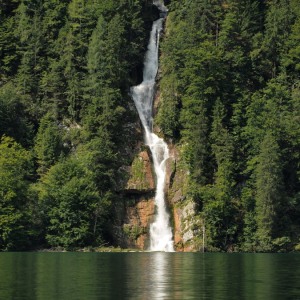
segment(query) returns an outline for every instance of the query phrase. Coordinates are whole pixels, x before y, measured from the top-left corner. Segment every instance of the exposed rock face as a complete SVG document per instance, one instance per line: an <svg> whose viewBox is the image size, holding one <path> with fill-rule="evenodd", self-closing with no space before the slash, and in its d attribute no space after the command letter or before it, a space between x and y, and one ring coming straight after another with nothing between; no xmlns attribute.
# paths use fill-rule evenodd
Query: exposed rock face
<svg viewBox="0 0 300 300"><path fill-rule="evenodd" d="M120 191L120 200L115 205L114 228L112 235L113 236L114 244L126 248L133 248L145 250L149 248L149 235L150 224L153 222L155 213L155 204L154 200L155 192L155 178L152 167L152 161L150 151L146 149L139 152L133 160L131 166L126 167L129 177L125 187ZM170 157L167 163L166 194L167 202L170 208L171 222L173 224L174 244L176 251L202 251L203 245L203 221L197 214L196 205L187 197L188 181L188 173L181 159L180 149L170 144L169 148L170 152Z"/></svg>
<svg viewBox="0 0 300 300"><path fill-rule="evenodd" d="M153 220L155 211L154 198L150 195L147 197L139 195L132 195L130 200L127 195L124 199L116 204L115 209L116 214L114 230L113 235L115 244L125 248L135 248L144 250L148 249L149 245L149 226Z"/></svg>
<svg viewBox="0 0 300 300"><path fill-rule="evenodd" d="M123 229L126 235L128 236L129 240L130 247L136 247L140 249L147 249L149 245L149 224L153 221L155 209L153 199L140 199L134 206L130 207L126 207L126 218L124 226L123 224Z"/></svg>
<svg viewBox="0 0 300 300"><path fill-rule="evenodd" d="M168 192L168 202L171 208L172 215L174 226L174 243L176 251L198 251L202 246L202 219L197 215L196 204L186 196L188 184L188 177L189 175L182 162L180 156L180 151L175 146L171 145L170 148L171 158L168 164L168 184L167 188Z"/></svg>
<svg viewBox="0 0 300 300"><path fill-rule="evenodd" d="M155 183L154 176L152 170L152 164L149 153L146 149L137 155L134 159L130 169L130 177L128 181L126 186L125 191L129 193L134 193L141 194L146 192L155 191Z"/></svg>
<svg viewBox="0 0 300 300"><path fill-rule="evenodd" d="M149 235L150 224L154 221L155 209L154 197L155 191L155 177L153 171L151 155L149 150L146 149L139 152L133 159L131 166L122 168L128 173L128 180L120 184L120 200L115 205L114 228L112 234L114 243L119 246L127 248L148 249L149 245ZM187 197L188 181L189 174L181 159L180 148L175 146L169 141L169 149L170 157L167 162L167 175L165 188L167 203L169 205L171 218L171 225L173 222L174 245L176 251L198 251L202 249L203 245L203 232L204 230L203 221L197 214L196 205ZM160 95L159 87L154 100L154 114L156 114L159 107ZM153 6L152 18L158 18L161 11L155 6ZM161 136L162 133L159 127L154 124L154 132ZM140 145L129 151L128 156L135 152ZM140 128L138 129L140 139L142 135ZM158 70L158 79L160 74ZM134 126L139 127L136 123Z"/></svg>
<svg viewBox="0 0 300 300"><path fill-rule="evenodd" d="M201 232L202 224L200 219L196 215L195 204L192 202L182 203L180 206L173 206L174 222L174 243L177 251L198 251L202 245L202 237Z"/></svg>
<svg viewBox="0 0 300 300"><path fill-rule="evenodd" d="M113 236L114 244L126 248L133 248L145 250L149 248L149 235L150 224L153 222L155 213L155 204L154 200L155 192L155 176L153 172L151 153L146 147L145 150L140 151L133 159L131 166L125 168L128 174L128 179L124 186L120 191L120 200L115 205L114 228L112 235ZM169 143L169 149L170 157L167 162L166 195L167 203L170 209L171 223L173 225L174 243L176 251L201 251L203 247L203 221L197 214L196 205L187 196L189 174L181 158L181 149Z"/></svg>
<svg viewBox="0 0 300 300"><path fill-rule="evenodd" d="M125 186L124 190L120 191L120 200L115 205L114 228L112 234L114 242L117 245L126 248L135 248L145 250L149 248L149 233L150 225L153 221L155 212L154 193L155 195L155 178L152 169L152 160L148 150L146 149L138 153L133 160L132 165L126 168L129 174L129 178Z"/></svg>

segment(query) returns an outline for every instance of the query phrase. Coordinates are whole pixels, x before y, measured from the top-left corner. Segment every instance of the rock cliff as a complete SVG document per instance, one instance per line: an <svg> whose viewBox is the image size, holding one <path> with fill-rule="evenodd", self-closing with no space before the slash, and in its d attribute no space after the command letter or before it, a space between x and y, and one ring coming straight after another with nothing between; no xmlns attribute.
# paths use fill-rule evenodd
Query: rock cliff
<svg viewBox="0 0 300 300"><path fill-rule="evenodd" d="M168 184L166 188L167 193L167 201L170 207L171 217L173 220L173 224L174 244L176 251L197 251L202 250L203 246L202 238L204 229L201 218L197 214L197 209L196 205L188 196L187 185L188 187L188 172L185 167L180 154L181 152L179 147L175 146L170 143L170 154L171 152L170 160L168 164Z"/></svg>
<svg viewBox="0 0 300 300"><path fill-rule="evenodd" d="M115 204L114 222L112 235L114 244L126 248L134 248L143 250L147 250L149 246L149 234L150 224L154 221L155 209L154 197L155 195L155 176L153 170L151 154L150 150L144 145L132 159L131 166L125 167L128 174L128 179L120 192L119 200ZM170 157L167 163L167 174L165 191L167 204L169 208L171 222L173 229L175 251L201 251L203 247L203 232L204 228L201 219L197 214L196 204L191 201L187 195L188 173L181 158L180 148L169 143ZM156 101L159 101L159 93L157 93Z"/></svg>
<svg viewBox="0 0 300 300"><path fill-rule="evenodd" d="M124 183L120 193L120 198L115 204L115 212L112 237L115 244L122 247L135 248L146 250L149 246L149 234L150 224L154 221L155 209L154 197L155 195L155 179L152 164L151 152L145 145L143 149L134 150L137 154L132 156L132 162L130 166L124 168L128 175L128 180ZM197 214L197 209L195 203L187 196L188 172L181 159L180 151L180 147L169 142L170 157L167 162L167 174L165 190L166 196L166 201L169 208L171 223L173 228L174 244L176 251L194 251L201 250L203 246L203 235L204 227L201 219ZM154 113L156 114L159 107L160 98L159 83L154 103ZM160 128L154 125L154 130L157 134L161 134ZM141 133L141 128L136 129ZM141 148L139 144L136 148Z"/></svg>
<svg viewBox="0 0 300 300"><path fill-rule="evenodd" d="M149 149L145 148L137 153L133 158L131 166L127 167L128 179L124 186L123 190L120 191L119 200L115 203L114 212L114 220L112 236L115 245L125 248L135 248L145 250L149 248L149 228L154 218L155 210L154 198L155 192L155 179L152 168L152 161Z"/></svg>

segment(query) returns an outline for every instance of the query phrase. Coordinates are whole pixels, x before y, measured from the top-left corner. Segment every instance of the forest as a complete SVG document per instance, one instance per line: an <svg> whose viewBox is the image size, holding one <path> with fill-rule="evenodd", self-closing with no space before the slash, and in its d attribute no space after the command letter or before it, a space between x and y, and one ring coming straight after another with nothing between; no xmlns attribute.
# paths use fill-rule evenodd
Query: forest
<svg viewBox="0 0 300 300"><path fill-rule="evenodd" d="M299 250L300 224L299 162L300 142L300 2L295 0L264 0L186 1L172 1L169 6L170 11L162 47L161 76L160 86L162 98L156 121L170 141L180 146L186 167L189 171L189 187L188 192L197 204L198 212L205 221L209 250L226 251L234 250L256 252Z"/></svg>
<svg viewBox="0 0 300 300"><path fill-rule="evenodd" d="M132 163L131 153L139 138L134 127L138 119L130 93L130 87L141 81L143 60L152 21L158 16L150 0L0 0L0 251L61 247L70 249L111 243L110 223L114 217L112 208L118 200L120 182L126 177L123 166ZM165 2L169 10L161 43L158 82L160 98L155 123L167 141L179 149L188 175L188 197L197 204L197 213L206 223L207 251L232 251L267 252L300 250L300 9L299 0L173 0Z"/></svg>

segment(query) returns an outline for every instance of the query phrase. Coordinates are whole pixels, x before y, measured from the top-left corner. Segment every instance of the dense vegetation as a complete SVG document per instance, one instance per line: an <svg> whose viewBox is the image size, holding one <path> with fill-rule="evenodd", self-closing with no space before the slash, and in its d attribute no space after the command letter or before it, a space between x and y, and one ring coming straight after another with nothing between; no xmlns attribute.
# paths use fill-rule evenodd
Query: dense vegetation
<svg viewBox="0 0 300 300"><path fill-rule="evenodd" d="M197 204L199 216L204 220L207 238L207 246L208 250L283 251L295 249L300 242L300 48L300 5L298 0L184 0L171 2L166 31L162 47L161 77L160 86L162 99L156 121L170 140L180 147L185 165L189 172L189 195Z"/></svg>
<svg viewBox="0 0 300 300"><path fill-rule="evenodd" d="M104 1L82 0L0 0L0 206L0 250L28 249L36 247L78 247L86 245L99 245L108 239L108 224L121 166L129 159L125 154L121 155L131 133L127 124L136 118L129 95L129 88L138 81L153 11L150 1L138 0L108 0Z"/></svg>
<svg viewBox="0 0 300 300"><path fill-rule="evenodd" d="M103 244L110 239L109 222L123 168L131 158L124 151L124 145L135 138L130 124L136 117L129 94L129 88L140 80L140 73L152 11L151 1L141 0L0 0L0 250L30 249L38 247L62 247L69 248ZM161 50L160 105L156 121L167 138L179 148L188 172L188 197L197 203L198 213L205 223L208 250L278 251L293 250L300 240L300 6L298 0L168 0L170 11Z"/></svg>

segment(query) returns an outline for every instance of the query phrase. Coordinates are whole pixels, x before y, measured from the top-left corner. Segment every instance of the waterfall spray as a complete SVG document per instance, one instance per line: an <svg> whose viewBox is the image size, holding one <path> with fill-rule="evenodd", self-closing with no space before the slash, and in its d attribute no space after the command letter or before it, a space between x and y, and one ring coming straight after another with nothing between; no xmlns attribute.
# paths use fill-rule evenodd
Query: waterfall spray
<svg viewBox="0 0 300 300"><path fill-rule="evenodd" d="M166 209L164 193L166 170L166 162L169 157L169 152L168 147L164 140L153 133L153 121L152 112L155 89L155 80L158 69L158 54L160 33L163 26L164 16L167 10L162 1L154 0L153 2L159 9L162 13L162 17L155 21L153 23L152 29L144 63L143 76L143 81L140 85L136 86L131 89L132 96L139 114L145 133L145 142L149 147L152 154L156 179L156 193L155 197L156 213L155 220L150 226L150 251L159 251L174 252L172 231L169 225L169 216Z"/></svg>

